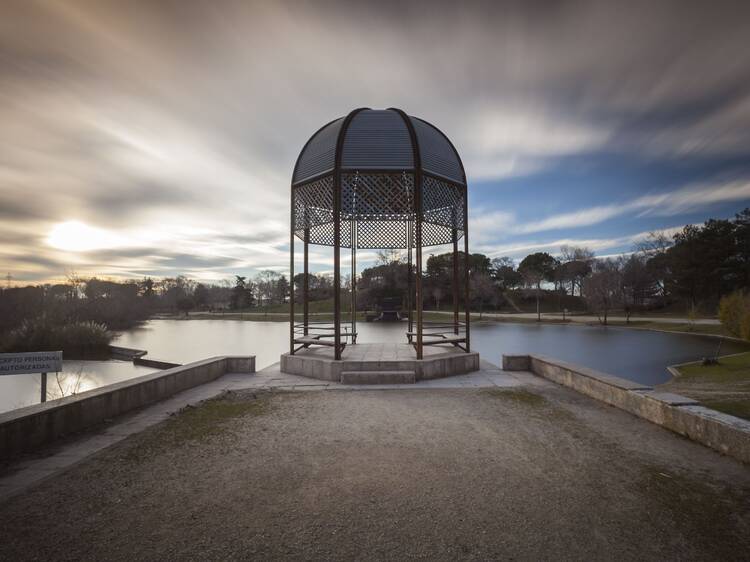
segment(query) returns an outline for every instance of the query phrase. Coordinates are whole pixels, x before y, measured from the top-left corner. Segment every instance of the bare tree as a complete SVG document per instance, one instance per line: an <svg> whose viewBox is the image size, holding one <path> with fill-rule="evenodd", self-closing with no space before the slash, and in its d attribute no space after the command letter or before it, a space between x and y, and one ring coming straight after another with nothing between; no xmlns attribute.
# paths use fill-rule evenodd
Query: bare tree
<svg viewBox="0 0 750 562"><path fill-rule="evenodd" d="M385 249L377 252L377 256L376 265L389 265L392 263L399 263L403 260L403 256L400 250L394 249Z"/></svg>
<svg viewBox="0 0 750 562"><path fill-rule="evenodd" d="M651 231L645 239L635 244L635 250L644 256L649 258L655 255L662 254L671 246L673 245L673 241L662 231Z"/></svg>
<svg viewBox="0 0 750 562"><path fill-rule="evenodd" d="M621 302L622 292L622 273L616 260L610 259L601 259L594 262L593 271L583 282L583 296L591 310L595 311L601 324L607 325L609 311L616 307Z"/></svg>
<svg viewBox="0 0 750 562"><path fill-rule="evenodd" d="M495 293L495 286L490 276L485 273L477 273L472 275L470 281L470 289L472 298L479 304L480 318L482 318L484 303L488 300L492 299Z"/></svg>

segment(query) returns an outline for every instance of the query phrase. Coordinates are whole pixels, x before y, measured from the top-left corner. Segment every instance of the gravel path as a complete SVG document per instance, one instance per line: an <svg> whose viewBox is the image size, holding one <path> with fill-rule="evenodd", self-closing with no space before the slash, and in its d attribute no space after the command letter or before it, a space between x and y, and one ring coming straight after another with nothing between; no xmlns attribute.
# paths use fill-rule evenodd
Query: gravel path
<svg viewBox="0 0 750 562"><path fill-rule="evenodd" d="M422 558L431 560L480 559L746 559L750 548L750 469L646 422L553 385L541 383L525 390L314 391L287 393L233 393L188 411L106 450L65 473L0 506L0 560L179 560L288 559L327 560Z"/></svg>

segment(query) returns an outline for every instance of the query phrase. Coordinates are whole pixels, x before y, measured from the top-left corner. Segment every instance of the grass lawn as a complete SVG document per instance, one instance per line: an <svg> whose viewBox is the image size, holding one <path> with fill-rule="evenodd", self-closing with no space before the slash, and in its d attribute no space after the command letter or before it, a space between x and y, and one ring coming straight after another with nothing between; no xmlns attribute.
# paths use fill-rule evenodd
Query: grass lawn
<svg viewBox="0 0 750 562"><path fill-rule="evenodd" d="M744 383L750 386L750 352L724 357L722 357L717 365L704 366L699 363L693 363L685 365L679 368L680 373L684 380L689 381L723 383L733 384L738 383Z"/></svg>
<svg viewBox="0 0 750 562"><path fill-rule="evenodd" d="M686 323L680 324L665 322L659 322L657 318L653 321L632 321L628 323L617 321L610 321L608 325L633 328L638 329L647 329L686 333L701 334L720 335L728 337L734 337L732 334L725 330L723 326L719 324L698 324Z"/></svg>
<svg viewBox="0 0 750 562"><path fill-rule="evenodd" d="M680 376L661 386L665 389L696 399L706 406L728 414L750 420L750 352L737 355L722 357L717 365L704 366L700 363L691 363L678 368Z"/></svg>

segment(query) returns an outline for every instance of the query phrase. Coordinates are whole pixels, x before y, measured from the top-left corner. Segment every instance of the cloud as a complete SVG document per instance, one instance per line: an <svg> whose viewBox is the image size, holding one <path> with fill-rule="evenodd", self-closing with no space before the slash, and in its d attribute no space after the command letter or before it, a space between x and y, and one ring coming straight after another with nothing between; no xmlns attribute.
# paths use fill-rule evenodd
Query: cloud
<svg viewBox="0 0 750 562"><path fill-rule="evenodd" d="M504 244L492 244L480 246L477 250L487 254L490 258L506 256L514 258L521 258L531 253L540 252L547 252L553 255L559 255L561 246L580 247L585 247L597 253L607 250L622 248L632 249L634 245L645 240L654 232L663 234L669 238L684 228L684 226L674 226L652 231L643 231L628 235L608 238L563 238L547 241L520 241Z"/></svg>
<svg viewBox="0 0 750 562"><path fill-rule="evenodd" d="M544 231L587 226L600 223L627 211L622 206L612 205L608 206L600 206L552 216L544 219L523 224L518 226L518 232L523 233L531 233Z"/></svg>
<svg viewBox="0 0 750 562"><path fill-rule="evenodd" d="M231 1L214 4L183 2L177 7L146 1L92 1L35 3L13 0L4 3L0 34L0 239L0 270L11 269L17 278L52 279L71 266L94 273L140 275L139 260L155 274L174 275L183 263L169 255L226 256L232 265L218 264L201 275L225 275L225 266L246 274L259 267L285 268L289 209L289 182L294 160L305 141L322 124L358 106L399 107L434 123L453 140L466 164L470 182L523 175L544 169L562 156L619 150L649 158L699 158L747 154L750 143L750 61L745 49L750 5L717 1L710 6L681 2L473 2L459 3L341 2ZM671 216L720 200L733 200L745 187L728 185L716 195L682 193L678 199L660 199L661 194L644 195L641 204L613 203L520 225L509 212L472 217L472 240L486 244L498 228L519 228L525 234L600 223L626 211ZM53 227L73 220L129 241L95 256L52 249L43 242ZM29 236L26 242L2 242L17 235ZM325 252L314 257L322 265Z"/></svg>
<svg viewBox="0 0 750 562"><path fill-rule="evenodd" d="M524 223L515 227L516 231L524 234L553 230L576 228L598 224L615 217L635 213L639 216L673 216L706 209L711 205L725 202L750 200L750 181L732 181L723 183L689 186L669 192L642 196L628 202L610 205L593 207L551 216L541 220Z"/></svg>
<svg viewBox="0 0 750 562"><path fill-rule="evenodd" d="M644 196L631 203L633 209L644 208L640 216L652 215L661 216L672 216L706 208L710 205L724 202L750 200L750 181L734 181L725 183L687 187L670 193Z"/></svg>
<svg viewBox="0 0 750 562"><path fill-rule="evenodd" d="M503 211L491 211L475 210L471 209L469 217L470 239L472 243L480 243L495 240L501 235L508 232L516 223L515 217L512 213Z"/></svg>

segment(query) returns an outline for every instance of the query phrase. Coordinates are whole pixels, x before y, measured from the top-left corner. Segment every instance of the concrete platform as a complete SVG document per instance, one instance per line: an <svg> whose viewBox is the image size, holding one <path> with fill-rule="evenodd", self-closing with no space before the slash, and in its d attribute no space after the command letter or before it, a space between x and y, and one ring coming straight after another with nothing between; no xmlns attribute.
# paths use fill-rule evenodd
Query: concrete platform
<svg viewBox="0 0 750 562"><path fill-rule="evenodd" d="M410 344L387 343L359 344L347 346L342 354L342 359L337 362L334 358L334 351L330 348L311 348L299 351L293 355L286 353L281 356L281 372L322 380L340 382L343 372L369 371L414 371L416 381L432 379L469 373L480 369L480 358L477 352L467 353L452 346L433 346L425 347L422 360L417 360L414 348Z"/></svg>

